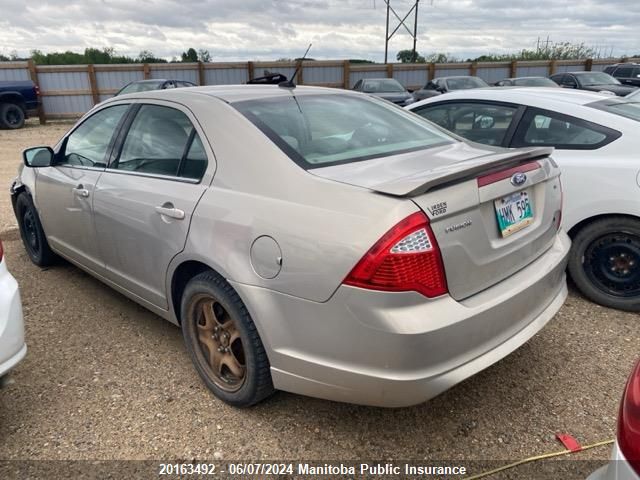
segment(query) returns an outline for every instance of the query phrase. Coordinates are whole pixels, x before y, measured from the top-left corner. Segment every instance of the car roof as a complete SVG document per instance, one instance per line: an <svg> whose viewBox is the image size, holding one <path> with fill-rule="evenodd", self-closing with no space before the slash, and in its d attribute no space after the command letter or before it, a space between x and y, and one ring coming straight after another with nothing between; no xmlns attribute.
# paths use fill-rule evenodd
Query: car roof
<svg viewBox="0 0 640 480"><path fill-rule="evenodd" d="M332 88L301 86L293 88L284 88L277 85L228 85L193 87L186 89L171 89L132 93L115 97L120 100L130 98L167 100L195 98L205 95L219 99L229 103L251 100L281 97L317 94L327 94L362 95L355 92Z"/></svg>
<svg viewBox="0 0 640 480"><path fill-rule="evenodd" d="M574 90L562 89L551 87L526 87L511 86L507 87L495 87L474 89L451 92L442 96L432 97L441 101L466 99L498 101L528 105L538 106L542 100L579 105L584 105L611 97L610 96L594 92L579 90ZM427 99L424 103L431 103Z"/></svg>
<svg viewBox="0 0 640 480"><path fill-rule="evenodd" d="M469 75L459 75L457 76L453 76L437 77L434 79L442 79L446 80L449 79L468 78L478 78L480 77Z"/></svg>

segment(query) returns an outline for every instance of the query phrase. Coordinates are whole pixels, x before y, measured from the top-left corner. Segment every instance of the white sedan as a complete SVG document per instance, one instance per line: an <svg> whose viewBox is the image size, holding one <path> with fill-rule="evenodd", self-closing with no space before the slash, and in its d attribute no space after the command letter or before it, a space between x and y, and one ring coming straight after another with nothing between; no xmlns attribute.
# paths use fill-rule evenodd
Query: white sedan
<svg viewBox="0 0 640 480"><path fill-rule="evenodd" d="M19 362L23 359L26 354L27 349L24 338L23 316L21 303L18 286L17 282L7 269L3 253L2 243L0 241L0 379Z"/></svg>
<svg viewBox="0 0 640 480"><path fill-rule="evenodd" d="M575 283L585 296L600 304L630 311L640 311L640 156L640 100L607 96L597 93L550 88L505 87L454 92L415 103L405 108L468 140L498 147L554 146L553 157L561 167L564 195L563 226L574 240L569 262L569 271Z"/></svg>

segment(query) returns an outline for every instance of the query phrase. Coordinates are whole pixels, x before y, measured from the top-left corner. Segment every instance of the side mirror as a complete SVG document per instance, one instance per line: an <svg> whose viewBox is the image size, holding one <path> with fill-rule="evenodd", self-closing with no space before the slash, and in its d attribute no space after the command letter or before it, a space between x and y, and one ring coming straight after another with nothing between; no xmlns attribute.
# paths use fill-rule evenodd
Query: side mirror
<svg viewBox="0 0 640 480"><path fill-rule="evenodd" d="M51 147L46 146L44 147L35 147L27 149L23 151L23 161L26 166L31 168L48 167L53 163L54 153Z"/></svg>

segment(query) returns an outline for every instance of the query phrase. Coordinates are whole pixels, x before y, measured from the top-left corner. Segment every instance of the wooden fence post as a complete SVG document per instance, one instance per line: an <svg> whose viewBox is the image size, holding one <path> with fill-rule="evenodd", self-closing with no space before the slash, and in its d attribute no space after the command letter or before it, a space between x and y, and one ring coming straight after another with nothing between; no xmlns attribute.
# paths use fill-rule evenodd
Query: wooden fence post
<svg viewBox="0 0 640 480"><path fill-rule="evenodd" d="M201 86L205 85L205 71L204 64L202 61L198 61L198 75L199 85Z"/></svg>
<svg viewBox="0 0 640 480"><path fill-rule="evenodd" d="M144 63L143 66L143 77L145 80L150 78L150 68L148 63Z"/></svg>
<svg viewBox="0 0 640 480"><path fill-rule="evenodd" d="M343 67L343 88L347 90L350 89L350 64L349 60L344 60Z"/></svg>
<svg viewBox="0 0 640 480"><path fill-rule="evenodd" d="M247 65L248 79L251 80L252 80L255 78L254 73L254 62L248 60Z"/></svg>
<svg viewBox="0 0 640 480"><path fill-rule="evenodd" d="M393 78L394 67L393 63L388 63L386 66L387 73L387 77L389 78Z"/></svg>
<svg viewBox="0 0 640 480"><path fill-rule="evenodd" d="M590 58L585 61L585 71L592 71L593 63L593 59Z"/></svg>
<svg viewBox="0 0 640 480"><path fill-rule="evenodd" d="M517 60L512 60L510 66L510 78L514 78L518 76L517 73L518 68L518 64Z"/></svg>
<svg viewBox="0 0 640 480"><path fill-rule="evenodd" d="M548 67L549 69L549 75L553 75L556 71L556 60L551 60Z"/></svg>
<svg viewBox="0 0 640 480"><path fill-rule="evenodd" d="M471 63L470 70L470 76L476 76L477 72L477 61L476 63L475 61Z"/></svg>
<svg viewBox="0 0 640 480"><path fill-rule="evenodd" d="M433 62L428 64L428 81L430 81L434 79L435 77L435 65Z"/></svg>
<svg viewBox="0 0 640 480"><path fill-rule="evenodd" d="M96 77L95 68L93 64L89 64L87 67L87 71L91 92L93 102L94 106L100 102L99 94L97 86L97 82Z"/></svg>
<svg viewBox="0 0 640 480"><path fill-rule="evenodd" d="M300 60L297 67L298 69L299 67L298 74L296 79L296 83L299 85L303 85L304 81L303 72L303 60Z"/></svg>
<svg viewBox="0 0 640 480"><path fill-rule="evenodd" d="M28 58L28 68L31 79L36 86L39 92L40 90L38 79L37 70L32 58ZM44 110L41 99L39 97L38 102L37 111L39 119L39 123L42 125L46 124L46 119Z"/></svg>

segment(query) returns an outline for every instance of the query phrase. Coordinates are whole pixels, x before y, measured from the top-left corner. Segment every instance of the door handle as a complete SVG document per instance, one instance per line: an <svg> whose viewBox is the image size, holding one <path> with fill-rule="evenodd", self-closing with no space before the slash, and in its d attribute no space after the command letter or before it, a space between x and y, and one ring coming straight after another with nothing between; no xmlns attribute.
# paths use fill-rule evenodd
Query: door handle
<svg viewBox="0 0 640 480"><path fill-rule="evenodd" d="M71 190L75 193L75 195L80 197L85 198L89 197L90 194L88 190L83 187L83 185L79 185Z"/></svg>
<svg viewBox="0 0 640 480"><path fill-rule="evenodd" d="M171 204L165 204L162 206L156 206L155 209L157 213L161 215L179 220L183 220L185 217L185 211L176 208Z"/></svg>

